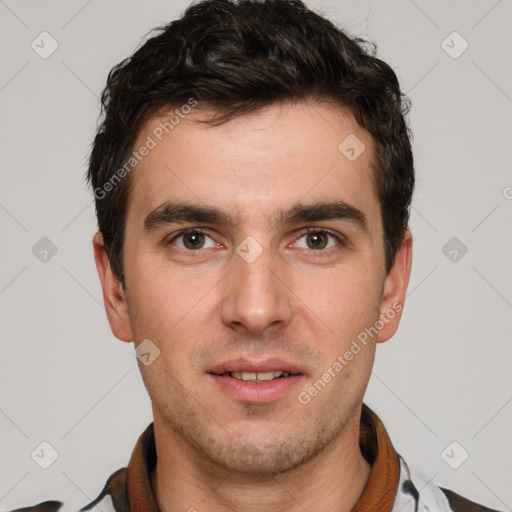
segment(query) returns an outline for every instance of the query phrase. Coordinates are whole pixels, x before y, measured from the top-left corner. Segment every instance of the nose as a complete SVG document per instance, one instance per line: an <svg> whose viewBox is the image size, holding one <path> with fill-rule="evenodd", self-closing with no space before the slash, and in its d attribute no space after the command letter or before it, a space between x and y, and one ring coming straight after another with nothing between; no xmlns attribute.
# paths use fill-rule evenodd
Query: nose
<svg viewBox="0 0 512 512"><path fill-rule="evenodd" d="M233 254L233 267L226 277L221 312L222 322L231 329L248 331L255 334L261 334L268 328L284 327L291 322L293 314L293 294L291 290L291 283L287 282L286 265L268 246L263 249L259 245L261 253L253 260L245 256L243 252ZM253 245L249 251L256 251Z"/></svg>

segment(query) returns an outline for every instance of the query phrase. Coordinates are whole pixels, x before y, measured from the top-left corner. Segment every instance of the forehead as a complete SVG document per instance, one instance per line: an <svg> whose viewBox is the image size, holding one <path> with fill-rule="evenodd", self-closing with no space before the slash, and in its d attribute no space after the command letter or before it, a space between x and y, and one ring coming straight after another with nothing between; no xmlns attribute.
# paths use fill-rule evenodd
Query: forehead
<svg viewBox="0 0 512 512"><path fill-rule="evenodd" d="M151 146L150 151L139 162L132 173L132 189L128 210L128 220L141 224L147 214L165 202L180 200L190 203L214 205L230 210L238 221L250 221L263 226L292 205L313 203L319 200L342 200L365 212L370 221L378 214L379 208L373 180L373 162L374 144L372 138L357 122L348 110L321 103L286 104L280 103L235 118L221 125L209 126L195 121L209 118L214 112L199 105L185 117L174 116L171 123L172 112L150 118L139 134L135 147Z"/></svg>

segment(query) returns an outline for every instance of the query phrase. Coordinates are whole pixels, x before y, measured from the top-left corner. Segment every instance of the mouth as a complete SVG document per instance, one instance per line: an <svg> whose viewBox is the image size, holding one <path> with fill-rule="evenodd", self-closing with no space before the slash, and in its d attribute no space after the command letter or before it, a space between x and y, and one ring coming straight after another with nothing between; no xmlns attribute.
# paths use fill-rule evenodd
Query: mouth
<svg viewBox="0 0 512 512"><path fill-rule="evenodd" d="M236 359L214 366L208 370L207 374L224 394L238 401L252 403L267 403L276 401L288 395L299 383L305 379L305 375L298 366L278 359L269 359L257 362L244 359Z"/></svg>
<svg viewBox="0 0 512 512"><path fill-rule="evenodd" d="M276 370L278 371L272 370L271 371L257 372L242 372L238 371L230 372L226 372L221 374L217 374L210 372L214 375L225 377L229 377L234 379L241 380L247 382L268 382L273 380L286 378L292 375L300 375L300 373L292 373L284 371Z"/></svg>

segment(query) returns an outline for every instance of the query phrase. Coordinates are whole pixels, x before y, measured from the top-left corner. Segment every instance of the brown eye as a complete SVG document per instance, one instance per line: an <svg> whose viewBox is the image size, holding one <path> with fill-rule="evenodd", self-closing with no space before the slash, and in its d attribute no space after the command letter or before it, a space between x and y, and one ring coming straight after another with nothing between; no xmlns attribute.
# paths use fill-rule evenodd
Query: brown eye
<svg viewBox="0 0 512 512"><path fill-rule="evenodd" d="M174 245L181 249L189 251L195 251L215 247L218 245L209 235L199 230L195 229L193 230L187 230L179 232L169 243L169 245Z"/></svg>
<svg viewBox="0 0 512 512"><path fill-rule="evenodd" d="M314 249L324 249L328 243L328 235L324 232L315 232L311 233L308 233L306 237L307 243L309 248Z"/></svg>
<svg viewBox="0 0 512 512"><path fill-rule="evenodd" d="M296 243L298 248L325 253L330 252L330 249L340 248L344 246L342 235L337 235L328 231L316 228L311 228L301 233L301 234Z"/></svg>
<svg viewBox="0 0 512 512"><path fill-rule="evenodd" d="M184 246L188 249L194 249L201 248L204 243L204 234L196 232L186 233L188 234L183 235Z"/></svg>

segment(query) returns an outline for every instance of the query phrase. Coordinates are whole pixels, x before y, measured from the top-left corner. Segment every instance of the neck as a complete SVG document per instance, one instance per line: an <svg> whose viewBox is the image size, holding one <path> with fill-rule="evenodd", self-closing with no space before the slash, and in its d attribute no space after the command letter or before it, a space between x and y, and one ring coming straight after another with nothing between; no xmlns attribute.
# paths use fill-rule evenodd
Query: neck
<svg viewBox="0 0 512 512"><path fill-rule="evenodd" d="M157 455L157 465L151 475L152 488L161 512L191 511L204 512L236 511L259 512L263 509L272 512L295 512L328 510L338 512L348 512L352 510L362 493L369 476L371 468L362 455L359 446L359 427L360 409L357 414L351 418L338 438L317 457L302 465L283 474L264 476L256 476L229 471L201 458L192 448L155 417L154 427Z"/></svg>

